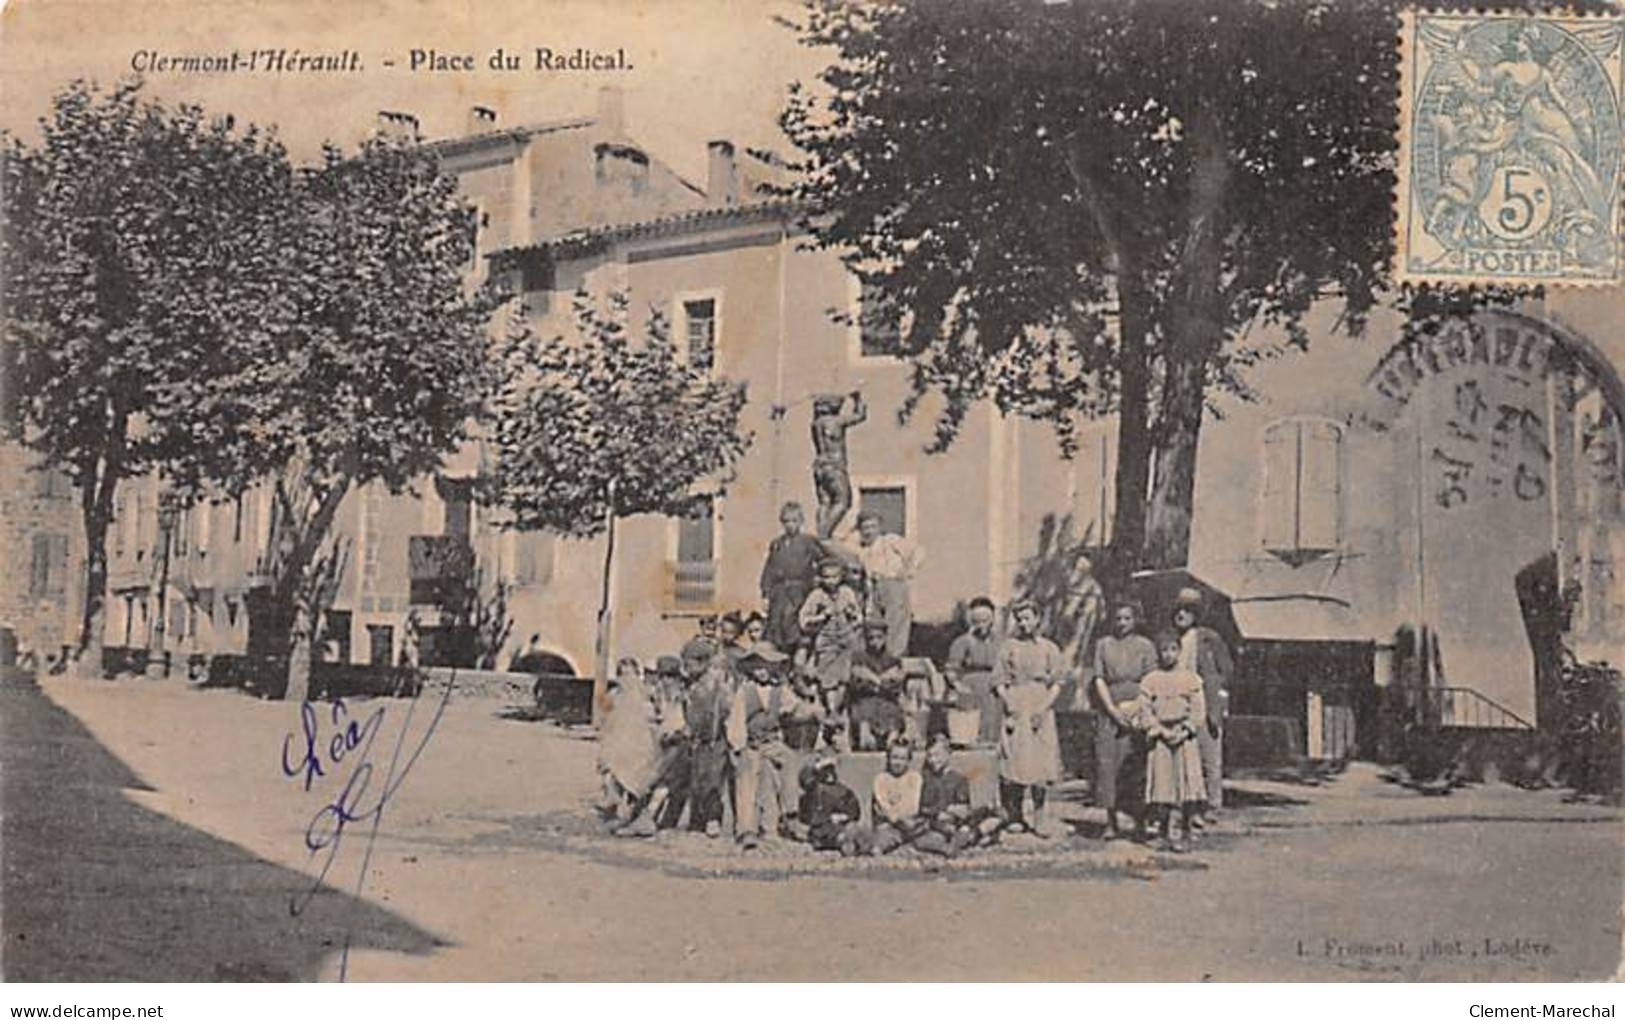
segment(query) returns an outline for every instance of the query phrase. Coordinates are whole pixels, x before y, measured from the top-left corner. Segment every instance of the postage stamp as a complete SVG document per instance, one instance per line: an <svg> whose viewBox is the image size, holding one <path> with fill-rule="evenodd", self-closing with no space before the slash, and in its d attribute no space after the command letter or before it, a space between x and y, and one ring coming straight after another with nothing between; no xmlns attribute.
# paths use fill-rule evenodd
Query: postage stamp
<svg viewBox="0 0 1625 1020"><path fill-rule="evenodd" d="M1622 38L1625 25L1619 18L1515 13L1440 13L1406 12L1402 24L1399 168L1396 270L1400 281L1519 284L1607 285L1619 282L1622 274L1620 221Z"/></svg>

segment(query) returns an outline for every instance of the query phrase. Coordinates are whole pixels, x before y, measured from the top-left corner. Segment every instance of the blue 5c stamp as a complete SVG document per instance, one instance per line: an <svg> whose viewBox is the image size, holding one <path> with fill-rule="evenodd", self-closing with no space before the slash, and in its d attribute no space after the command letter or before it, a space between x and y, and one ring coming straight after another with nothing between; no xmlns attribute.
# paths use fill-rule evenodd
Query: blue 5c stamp
<svg viewBox="0 0 1625 1020"><path fill-rule="evenodd" d="M1520 14L1410 12L1404 15L1401 58L1401 112L1396 274L1401 281L1464 283L1607 285L1622 280L1620 232L1622 23L1618 18Z"/></svg>

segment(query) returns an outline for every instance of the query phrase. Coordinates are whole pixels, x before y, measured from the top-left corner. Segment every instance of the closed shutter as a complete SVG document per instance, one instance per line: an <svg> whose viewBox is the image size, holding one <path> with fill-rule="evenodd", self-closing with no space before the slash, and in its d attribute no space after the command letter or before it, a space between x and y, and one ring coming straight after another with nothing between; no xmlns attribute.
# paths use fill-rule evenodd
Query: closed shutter
<svg viewBox="0 0 1625 1020"><path fill-rule="evenodd" d="M1339 430L1331 423L1310 421L1300 424L1301 459L1299 505L1298 548L1309 550L1331 550L1338 547L1340 538L1340 476L1341 437Z"/></svg>
<svg viewBox="0 0 1625 1020"><path fill-rule="evenodd" d="M1263 547L1274 550L1296 549L1296 509L1297 426L1295 422L1280 422L1270 426L1264 434L1264 479L1262 515Z"/></svg>

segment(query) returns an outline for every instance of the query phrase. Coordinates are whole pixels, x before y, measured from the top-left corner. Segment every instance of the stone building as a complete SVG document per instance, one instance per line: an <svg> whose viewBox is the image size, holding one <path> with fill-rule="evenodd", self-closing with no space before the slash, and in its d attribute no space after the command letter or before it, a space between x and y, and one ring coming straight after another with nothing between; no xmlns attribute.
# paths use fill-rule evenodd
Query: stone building
<svg viewBox="0 0 1625 1020"><path fill-rule="evenodd" d="M0 625L11 629L21 650L32 652L41 663L77 643L83 603L83 535L77 500L67 478L59 472L41 469L34 454L13 443L0 443Z"/></svg>

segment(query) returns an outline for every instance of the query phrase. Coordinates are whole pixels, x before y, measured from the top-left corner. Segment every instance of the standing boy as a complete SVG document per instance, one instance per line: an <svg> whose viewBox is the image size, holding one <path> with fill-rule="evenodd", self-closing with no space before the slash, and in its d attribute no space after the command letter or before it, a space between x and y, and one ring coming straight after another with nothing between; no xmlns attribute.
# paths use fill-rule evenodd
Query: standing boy
<svg viewBox="0 0 1625 1020"><path fill-rule="evenodd" d="M793 707L784 685L784 656L764 650L747 653L736 663L742 678L731 705L726 730L735 765L735 834L744 849L754 849L762 839L776 840L787 809L786 777L795 757L783 740L782 719Z"/></svg>
<svg viewBox="0 0 1625 1020"><path fill-rule="evenodd" d="M782 507L779 518L784 532L772 540L760 577L760 591L768 606L765 638L781 651L790 652L800 644L802 637L798 616L803 603L814 585L816 568L822 555L822 548L817 540L802 531L806 520L803 509L798 502L788 502Z"/></svg>

